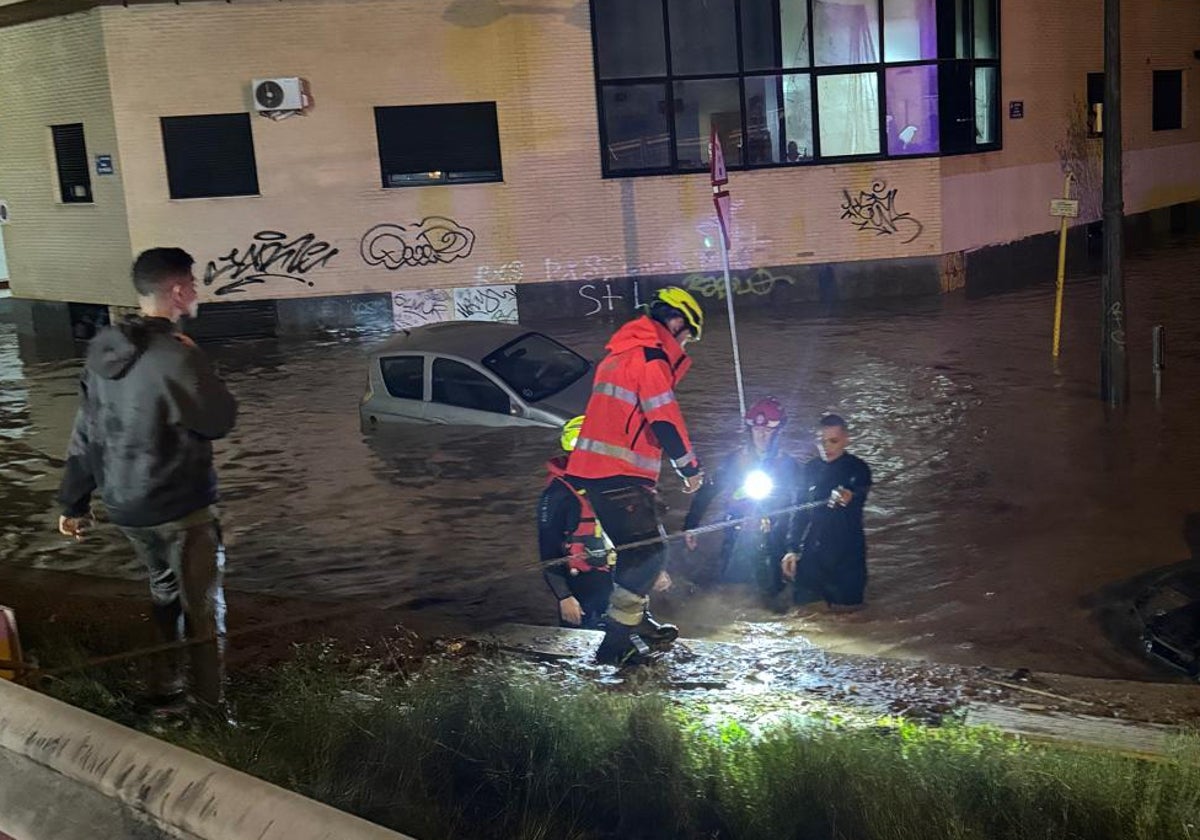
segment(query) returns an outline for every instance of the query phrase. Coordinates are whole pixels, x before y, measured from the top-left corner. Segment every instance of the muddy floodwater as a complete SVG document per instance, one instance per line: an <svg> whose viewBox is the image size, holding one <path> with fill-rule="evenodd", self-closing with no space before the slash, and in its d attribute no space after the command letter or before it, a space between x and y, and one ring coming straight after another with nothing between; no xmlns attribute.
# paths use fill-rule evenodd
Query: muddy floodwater
<svg viewBox="0 0 1200 840"><path fill-rule="evenodd" d="M974 299L962 295L787 314L746 308L739 318L748 397L776 394L791 414L787 445L797 456L809 451L808 428L819 413L836 409L854 426L851 450L870 463L877 479L866 512L870 562L869 609L856 615L767 616L734 594L688 583L713 559L718 540L711 539L694 556L677 558L677 585L660 607L689 634L732 640L754 635L757 620L771 620L772 633L799 633L832 650L1102 676L1148 677L1151 667L1102 633L1099 611L1121 609L1114 595L1123 581L1186 558L1183 517L1200 509L1200 247L1194 242L1128 261L1126 269L1131 406L1116 415L1104 410L1098 397L1099 284L1093 279L1068 283L1062 358L1056 368L1050 355L1051 287ZM208 347L243 407L238 429L217 447L229 557L228 586L250 592L369 605L389 600L478 629L503 621L551 623L555 607L536 569L534 510L557 435L544 431L502 431L417 427L363 437L356 409L365 381L365 355L382 335L319 339L233 342ZM75 402L79 359L41 355L8 324L0 323L0 596L4 565L136 579L140 572L120 535L108 527L84 544L67 544L54 533L54 496ZM713 463L737 442L739 419L723 300L708 299L711 327L694 350L695 366L678 392L702 457ZM577 323L534 324L597 359L613 322L587 320ZM1167 326L1168 360L1161 403L1153 399L1149 337L1154 323ZM686 502L673 475L663 479L671 529L679 528Z"/></svg>

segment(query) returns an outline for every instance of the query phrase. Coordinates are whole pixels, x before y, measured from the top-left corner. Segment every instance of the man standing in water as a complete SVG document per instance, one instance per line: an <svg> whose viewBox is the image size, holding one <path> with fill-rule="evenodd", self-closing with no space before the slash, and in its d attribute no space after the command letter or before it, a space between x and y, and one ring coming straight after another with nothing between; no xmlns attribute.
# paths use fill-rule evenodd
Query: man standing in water
<svg viewBox="0 0 1200 840"><path fill-rule="evenodd" d="M863 608L867 573L863 510L871 484L871 471L865 462L845 450L850 440L846 422L837 414L827 414L820 419L816 436L819 455L805 465L802 492L796 504L828 499L828 506L796 512L788 542L791 549L783 558L781 568L784 577L796 581L793 595L796 605L824 599L833 612L849 612Z"/></svg>
<svg viewBox="0 0 1200 840"><path fill-rule="evenodd" d="M222 583L224 551L215 507L218 496L211 441L224 437L235 426L236 402L195 344L178 329L181 319L197 315L198 303L192 257L179 248L151 248L137 257L131 273L141 312L101 331L90 344L81 383L81 402L74 425L59 495L62 510L59 531L81 540L91 525L91 495L101 493L109 519L121 529L148 570L154 623L164 643L186 638L208 640L191 648L192 694L206 711L223 711L223 651L225 623ZM156 657L150 698L158 710L179 712L187 695L177 650Z"/></svg>
<svg viewBox="0 0 1200 840"><path fill-rule="evenodd" d="M679 287L666 287L657 292L646 315L626 323L613 335L606 347L609 355L598 365L582 428L566 472L571 484L588 496L599 521L612 543L618 546L654 539L665 533L659 519L655 491L664 451L683 481L686 493L696 492L704 480L674 390L690 366L685 344L702 336L703 312L693 296ZM597 663L623 666L645 661L644 647L668 645L679 635L676 626L656 623L649 611L649 596L664 569L666 546L659 541L636 548L619 551L613 573L614 586L604 638L596 654Z"/></svg>

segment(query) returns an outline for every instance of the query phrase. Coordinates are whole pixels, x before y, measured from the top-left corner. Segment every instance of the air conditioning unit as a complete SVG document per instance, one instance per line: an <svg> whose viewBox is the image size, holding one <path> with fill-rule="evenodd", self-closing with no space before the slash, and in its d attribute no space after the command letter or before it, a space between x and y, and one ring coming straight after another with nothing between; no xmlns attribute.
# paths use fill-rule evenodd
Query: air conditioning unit
<svg viewBox="0 0 1200 840"><path fill-rule="evenodd" d="M254 108L261 113L302 110L308 103L303 81L299 78L291 77L266 79L256 79L252 81L252 95Z"/></svg>

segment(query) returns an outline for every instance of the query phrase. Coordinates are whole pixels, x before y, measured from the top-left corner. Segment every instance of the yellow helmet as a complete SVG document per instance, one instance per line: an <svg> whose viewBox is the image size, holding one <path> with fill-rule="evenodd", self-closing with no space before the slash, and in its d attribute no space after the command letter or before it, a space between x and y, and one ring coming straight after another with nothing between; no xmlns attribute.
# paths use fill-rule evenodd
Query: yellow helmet
<svg viewBox="0 0 1200 840"><path fill-rule="evenodd" d="M680 312L697 342L701 339L704 317L702 309L694 296L686 290L676 286L669 286L658 290L655 296L656 301L664 303Z"/></svg>
<svg viewBox="0 0 1200 840"><path fill-rule="evenodd" d="M560 439L560 443L563 450L567 452L571 452L575 449L577 440L584 422L585 416L581 415L573 418L566 422L563 427Z"/></svg>

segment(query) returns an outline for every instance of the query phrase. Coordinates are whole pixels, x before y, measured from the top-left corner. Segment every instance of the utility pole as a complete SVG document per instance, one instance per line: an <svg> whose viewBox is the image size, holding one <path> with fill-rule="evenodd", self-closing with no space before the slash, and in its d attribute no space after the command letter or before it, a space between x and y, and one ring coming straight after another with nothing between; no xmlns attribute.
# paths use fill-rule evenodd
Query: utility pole
<svg viewBox="0 0 1200 840"><path fill-rule="evenodd" d="M1103 254L1101 299L1102 303L1102 333L1100 377L1102 398L1110 406L1124 405L1128 397L1128 371L1125 341L1125 300L1122 271L1123 239L1122 134L1121 111L1121 50L1120 0L1104 0L1104 34L1105 80L1103 116Z"/></svg>

